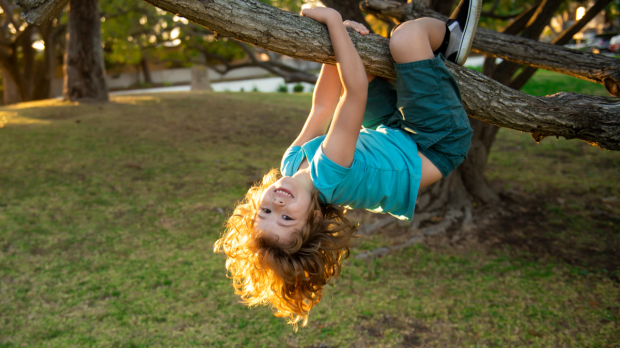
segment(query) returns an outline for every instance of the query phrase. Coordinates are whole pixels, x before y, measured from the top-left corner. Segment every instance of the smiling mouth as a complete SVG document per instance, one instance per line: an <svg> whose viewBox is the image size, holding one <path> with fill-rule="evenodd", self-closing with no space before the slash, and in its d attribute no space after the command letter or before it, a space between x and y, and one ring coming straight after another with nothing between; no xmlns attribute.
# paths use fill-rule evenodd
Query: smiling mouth
<svg viewBox="0 0 620 348"><path fill-rule="evenodd" d="M294 197L291 192L285 189L281 188L279 188L274 192L282 194L291 198L295 198Z"/></svg>

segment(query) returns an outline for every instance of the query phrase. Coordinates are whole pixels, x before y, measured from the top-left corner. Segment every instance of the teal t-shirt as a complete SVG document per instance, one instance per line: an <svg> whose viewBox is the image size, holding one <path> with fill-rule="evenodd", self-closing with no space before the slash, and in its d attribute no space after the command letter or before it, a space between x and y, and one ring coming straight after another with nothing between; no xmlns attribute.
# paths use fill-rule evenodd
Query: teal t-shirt
<svg viewBox="0 0 620 348"><path fill-rule="evenodd" d="M418 154L417 146L408 133L399 129L380 126L376 130L362 129L358 138L353 162L349 168L342 167L329 159L323 152L321 144L326 136L318 137L301 146L292 146L285 153L282 160L281 171L284 176L291 176L296 173L305 157L309 160L311 179L323 202L354 208L361 208L380 213L388 213L402 220L411 220L413 216L421 178L421 160Z"/></svg>

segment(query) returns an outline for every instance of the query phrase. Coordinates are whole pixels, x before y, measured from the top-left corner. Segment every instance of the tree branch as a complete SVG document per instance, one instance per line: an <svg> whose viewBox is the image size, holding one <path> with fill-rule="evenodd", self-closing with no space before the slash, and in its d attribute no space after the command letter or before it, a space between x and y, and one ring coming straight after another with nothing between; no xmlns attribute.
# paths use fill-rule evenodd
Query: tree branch
<svg viewBox="0 0 620 348"><path fill-rule="evenodd" d="M548 97L533 97L502 85L473 70L447 63L449 69L457 80L462 92L464 107L470 116L504 127L548 136L553 135L580 139L609 150L620 150L620 102L605 98L566 93ZM335 61L327 27L313 20L280 10L256 0L212 0L208 2L197 0L145 0L150 3L172 13L176 13L217 33L221 36L230 37L275 52L297 58L334 65ZM396 78L387 39L373 34L362 36L350 29L351 38L368 72L372 74L389 78Z"/></svg>
<svg viewBox="0 0 620 348"><path fill-rule="evenodd" d="M574 50L558 46L550 45L533 40L500 33L484 28L478 28L473 42L472 51L479 53L500 58L517 63L557 72L587 80L604 85L607 91L613 96L620 97L620 60L616 58ZM367 0L361 4L366 11L372 12L376 11L394 18L401 22L422 17L431 17L444 20L447 18L418 4L414 1L402 6L383 10L375 10L373 6L377 2L381 3L381 0Z"/></svg>
<svg viewBox="0 0 620 348"><path fill-rule="evenodd" d="M69 0L16 0L16 4L22 8L22 17L29 23L39 26L44 24L51 20L68 4Z"/></svg>

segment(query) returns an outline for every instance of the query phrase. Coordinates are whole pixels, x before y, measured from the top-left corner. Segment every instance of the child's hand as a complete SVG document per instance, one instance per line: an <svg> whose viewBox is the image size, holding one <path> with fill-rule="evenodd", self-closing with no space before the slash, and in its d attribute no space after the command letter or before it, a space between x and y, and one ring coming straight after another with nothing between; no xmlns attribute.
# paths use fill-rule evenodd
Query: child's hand
<svg viewBox="0 0 620 348"><path fill-rule="evenodd" d="M363 36L369 34L369 30L362 24L354 21L349 20L345 20L344 23L345 26L353 29L357 32Z"/></svg>
<svg viewBox="0 0 620 348"><path fill-rule="evenodd" d="M315 20L321 23L326 24L330 21L338 19L336 20L342 21L341 15L335 10L330 8L324 7L315 7L317 8L305 9L301 10L301 15Z"/></svg>

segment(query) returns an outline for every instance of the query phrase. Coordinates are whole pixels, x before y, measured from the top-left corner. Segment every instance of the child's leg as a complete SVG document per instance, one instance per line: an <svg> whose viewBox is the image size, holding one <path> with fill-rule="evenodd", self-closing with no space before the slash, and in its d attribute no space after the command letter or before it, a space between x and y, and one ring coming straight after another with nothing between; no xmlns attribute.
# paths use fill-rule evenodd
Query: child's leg
<svg viewBox="0 0 620 348"><path fill-rule="evenodd" d="M390 40L390 50L393 58L396 63L407 63L429 59L433 59L435 56L433 52L440 48L443 42L446 32L446 26L444 22L433 18L422 18L413 21L409 21L399 25L393 33Z"/></svg>
<svg viewBox="0 0 620 348"><path fill-rule="evenodd" d="M389 120L388 126L402 129L409 133L416 143L422 160L422 175L421 188L446 176L460 164L467 155L471 139L472 130L462 105L460 91L456 82L444 63L444 55L448 54L459 62L466 58L470 43L461 39L465 37L472 39L471 31L475 30L475 25L465 25L466 30L458 34L461 24L457 21L447 32L447 24L431 18L425 18L414 21L406 22L395 29L390 42L390 50L396 63L397 79L397 110ZM472 4L458 7L468 11L465 16L461 16L469 23L477 20L477 13L481 2L477 0L461 0L461 4Z"/></svg>

